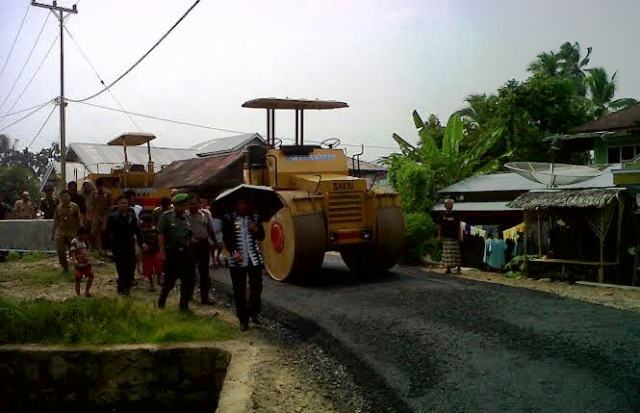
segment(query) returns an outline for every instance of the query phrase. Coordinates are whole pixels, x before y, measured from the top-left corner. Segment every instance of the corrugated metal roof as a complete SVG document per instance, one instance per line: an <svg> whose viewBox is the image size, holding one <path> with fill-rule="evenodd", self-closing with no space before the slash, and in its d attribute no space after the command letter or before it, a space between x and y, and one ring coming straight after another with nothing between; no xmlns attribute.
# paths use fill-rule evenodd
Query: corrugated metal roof
<svg viewBox="0 0 640 413"><path fill-rule="evenodd" d="M69 145L68 160L76 162L82 163L90 173L109 173L113 167L124 164L124 155L123 148L118 146L111 146L104 144L72 143ZM189 148L171 148L155 147L151 146L151 156L154 163L154 168L156 172L160 171L162 167L170 165L172 162L196 157L196 150ZM127 148L128 159L130 163L135 164L147 165L148 159L147 148L144 144L143 146L133 146Z"/></svg>
<svg viewBox="0 0 640 413"><path fill-rule="evenodd" d="M186 188L189 187L197 187L203 185L217 185L227 187L231 187L242 182L242 173L237 176L225 176L224 183L218 182L221 175L232 165L243 160L244 156L243 151L236 151L234 152L210 156L202 158L196 158L178 161L173 163L156 174L154 181L154 187Z"/></svg>
<svg viewBox="0 0 640 413"><path fill-rule="evenodd" d="M511 211L518 211L522 209L517 208L512 208L507 206L508 202L456 202L454 205L454 211L459 212L488 212ZM437 212L441 212L445 211L444 204L439 204L432 208L432 211Z"/></svg>
<svg viewBox="0 0 640 413"><path fill-rule="evenodd" d="M497 173L470 177L440 190L439 192L444 194L455 193L478 192L519 192L540 189L546 189L545 185L527 179L516 173ZM598 176L586 181L574 184L557 187L559 188L574 189L581 188L604 188L614 186L613 179L612 168L608 167Z"/></svg>
<svg viewBox="0 0 640 413"><path fill-rule="evenodd" d="M74 162L66 162L66 175L67 181L75 180L76 181L81 180L86 177L89 173L82 163ZM56 177L60 175L61 171L61 164L57 161L52 161L49 165L41 180L41 191L45 184L55 183Z"/></svg>
<svg viewBox="0 0 640 413"><path fill-rule="evenodd" d="M510 205L528 210L540 208L602 208L617 198L618 194L625 189L621 188L593 188L591 189L557 190L539 191L532 191L521 195L515 200L509 203Z"/></svg>
<svg viewBox="0 0 640 413"><path fill-rule="evenodd" d="M198 156L205 156L220 153L235 151L243 148L254 140L267 144L259 133L251 133L249 134L243 134L209 140L195 145L190 148L196 152Z"/></svg>
<svg viewBox="0 0 640 413"><path fill-rule="evenodd" d="M470 177L444 188L438 192L443 193L485 192L514 191L526 191L534 189L545 189L544 185L529 180L516 173L499 173L484 175Z"/></svg>

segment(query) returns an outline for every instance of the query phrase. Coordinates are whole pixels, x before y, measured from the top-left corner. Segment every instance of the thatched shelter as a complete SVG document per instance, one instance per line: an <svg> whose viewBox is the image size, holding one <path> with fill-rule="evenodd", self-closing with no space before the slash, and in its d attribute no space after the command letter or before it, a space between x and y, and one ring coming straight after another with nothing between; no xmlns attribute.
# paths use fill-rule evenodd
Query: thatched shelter
<svg viewBox="0 0 640 413"><path fill-rule="evenodd" d="M622 236L625 202L623 194L624 188L609 187L611 188L546 190L531 191L520 196L508 205L514 208L523 208L525 224L529 235L524 239L536 239L538 250L538 258L531 261L562 264L563 274L566 265L594 266L598 268L598 281L603 282L605 267L618 266L621 262ZM578 250L573 257L559 254L553 251L555 248L569 250L572 245L578 245ZM596 254L587 244L584 248L580 247L590 242L594 235L600 245ZM610 229L615 221L615 250L604 248L612 243L614 235ZM544 239L548 241L546 254L544 254ZM535 229L531 228L530 223L535 224ZM561 234L565 234L565 239L561 239ZM593 259L595 255L599 256L597 260Z"/></svg>

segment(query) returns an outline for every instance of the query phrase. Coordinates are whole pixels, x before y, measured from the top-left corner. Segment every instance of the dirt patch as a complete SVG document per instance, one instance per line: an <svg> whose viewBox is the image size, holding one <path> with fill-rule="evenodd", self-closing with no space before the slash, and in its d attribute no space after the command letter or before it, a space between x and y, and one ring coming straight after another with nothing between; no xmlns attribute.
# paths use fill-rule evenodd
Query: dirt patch
<svg viewBox="0 0 640 413"><path fill-rule="evenodd" d="M629 290L613 288L607 288L582 285L559 281L552 281L543 278L539 280L531 278L522 277L518 278L507 278L503 274L486 272L473 269L463 269L462 275L450 275L453 277L460 277L480 281L500 284L540 291L555 294L560 296L579 300L625 310L640 312L640 290ZM444 270L430 268L423 271L434 273L433 272L444 274Z"/></svg>

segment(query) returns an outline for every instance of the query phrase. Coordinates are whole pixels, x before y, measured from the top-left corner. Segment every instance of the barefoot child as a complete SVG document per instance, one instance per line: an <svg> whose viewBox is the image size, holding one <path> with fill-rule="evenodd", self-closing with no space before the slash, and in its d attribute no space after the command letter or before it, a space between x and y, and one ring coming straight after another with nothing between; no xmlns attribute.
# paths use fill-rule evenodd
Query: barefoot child
<svg viewBox="0 0 640 413"><path fill-rule="evenodd" d="M88 237L88 232L84 227L80 226L77 231L77 236L71 241L71 245L69 253L72 262L75 268L75 289L77 296L79 296L81 283L83 277L87 277L85 292L85 297L91 297L90 290L94 276L92 271L92 267L87 254L88 249L88 245L87 241Z"/></svg>
<svg viewBox="0 0 640 413"><path fill-rule="evenodd" d="M154 284L153 280L154 272L158 280L159 285L163 269L163 264L161 254L159 253L158 242L158 233L156 228L153 224L153 217L149 214L142 214L142 228L140 232L141 244L143 260L143 276L148 279L150 284L149 291L154 291Z"/></svg>

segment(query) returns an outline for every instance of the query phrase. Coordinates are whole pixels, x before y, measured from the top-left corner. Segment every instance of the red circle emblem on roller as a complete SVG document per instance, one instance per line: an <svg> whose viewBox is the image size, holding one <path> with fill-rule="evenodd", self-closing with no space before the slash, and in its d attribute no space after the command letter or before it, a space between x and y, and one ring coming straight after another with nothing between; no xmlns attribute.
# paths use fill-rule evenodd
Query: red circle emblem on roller
<svg viewBox="0 0 640 413"><path fill-rule="evenodd" d="M285 242L284 235L284 231L282 226L279 222L275 221L271 224L270 233L270 237L272 245L275 251L279 253L283 251Z"/></svg>

